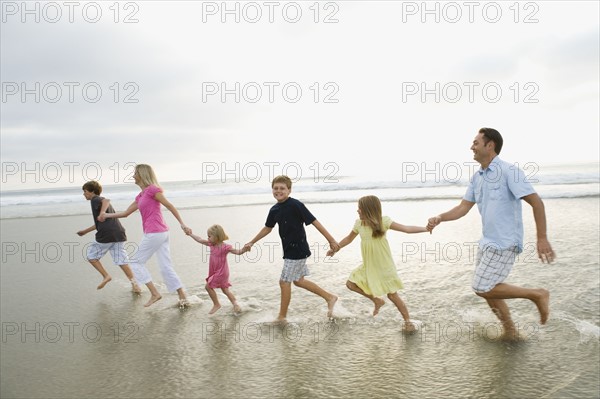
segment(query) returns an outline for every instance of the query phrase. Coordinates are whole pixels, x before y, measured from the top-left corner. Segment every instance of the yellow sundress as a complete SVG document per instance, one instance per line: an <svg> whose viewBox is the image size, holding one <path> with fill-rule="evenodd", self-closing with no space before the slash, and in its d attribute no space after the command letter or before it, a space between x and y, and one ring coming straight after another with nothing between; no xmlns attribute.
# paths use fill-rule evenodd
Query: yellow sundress
<svg viewBox="0 0 600 399"><path fill-rule="evenodd" d="M365 293L375 296L381 296L389 293L393 293L404 287L398 275L388 242L385 234L377 238L372 238L372 228L362 225L361 220L357 220L353 228L354 232L360 235L361 241L361 251L363 263L351 272L349 280L361 288ZM382 218L384 230L386 233L392 222L391 218L385 216Z"/></svg>

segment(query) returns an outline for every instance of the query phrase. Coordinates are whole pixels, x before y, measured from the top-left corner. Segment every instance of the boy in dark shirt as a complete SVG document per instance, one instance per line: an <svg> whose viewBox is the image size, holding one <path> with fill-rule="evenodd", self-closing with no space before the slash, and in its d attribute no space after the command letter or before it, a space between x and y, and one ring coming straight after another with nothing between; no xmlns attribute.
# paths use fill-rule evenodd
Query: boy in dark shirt
<svg viewBox="0 0 600 399"><path fill-rule="evenodd" d="M92 231L97 230L95 241L90 244L87 251L87 258L90 263L103 277L102 282L98 285L97 289L102 289L112 278L104 268L99 260L110 250L114 263L119 265L131 283L133 292L141 294L141 290L135 281L134 276L128 264L128 257L123 244L127 241L125 230L118 219L108 219L101 224L97 219L100 213L101 206L106 199L100 196L102 189L100 183L93 181L88 181L82 187L84 197L91 202L94 224L88 228L77 232L80 237ZM114 213L113 206L109 204L107 211L109 213Z"/></svg>
<svg viewBox="0 0 600 399"><path fill-rule="evenodd" d="M328 303L328 317L332 316L333 309L338 297L326 291L314 283L303 277L309 274L306 264L306 260L311 254L307 241L304 225L312 224L328 241L333 250L339 250L339 245L329 233L311 213L302 202L290 197L292 182L288 176L276 176L272 182L272 193L277 202L269 211L265 225L253 239L243 247L245 251L249 250L258 241L270 233L277 223L279 227L279 234L282 242L283 250L284 265L280 279L281 299L280 310L276 322L284 324L291 297L291 283L322 297Z"/></svg>

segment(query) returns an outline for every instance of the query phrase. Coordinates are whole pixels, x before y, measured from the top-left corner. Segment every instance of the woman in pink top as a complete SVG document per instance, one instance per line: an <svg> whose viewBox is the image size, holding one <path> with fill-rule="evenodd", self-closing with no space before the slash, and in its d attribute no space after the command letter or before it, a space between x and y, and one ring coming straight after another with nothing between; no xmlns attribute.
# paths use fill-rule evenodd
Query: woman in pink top
<svg viewBox="0 0 600 399"><path fill-rule="evenodd" d="M104 205L97 220L101 222L108 218L119 218L126 217L139 209L141 214L144 234L139 246L138 250L130 264L138 282L146 285L150 291L152 298L143 306L148 307L162 298L152 281L151 276L145 264L152 255L156 253L161 273L169 292L177 291L179 298L179 304L181 308L187 305L186 296L181 281L173 268L170 256L168 227L163 218L161 210L161 203L169 210L178 221L186 234L191 234L191 229L184 224L177 210L165 197L159 185L152 167L145 164L138 164L135 169L134 178L135 182L142 190L135 200L125 211L116 213L105 213Z"/></svg>
<svg viewBox="0 0 600 399"><path fill-rule="evenodd" d="M229 281L229 268L226 256L230 253L240 255L247 251L240 249L234 249L231 245L224 242L228 237L220 225L213 225L208 229L207 234L208 240L205 240L198 236L191 233L188 234L197 242L210 247L209 271L205 287L213 303L213 307L208 314L213 314L221 308L215 288L220 288L232 303L234 312L239 313L241 309L237 302L235 297L229 288L231 284Z"/></svg>

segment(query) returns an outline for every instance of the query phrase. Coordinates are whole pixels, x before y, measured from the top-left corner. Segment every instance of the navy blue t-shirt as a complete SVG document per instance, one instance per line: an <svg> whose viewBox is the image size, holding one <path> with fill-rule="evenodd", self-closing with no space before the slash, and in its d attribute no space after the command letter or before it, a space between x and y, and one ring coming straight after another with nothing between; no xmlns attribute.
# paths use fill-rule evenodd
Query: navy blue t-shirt
<svg viewBox="0 0 600 399"><path fill-rule="evenodd" d="M313 223L316 219L306 207L303 203L293 198L289 197L286 201L274 205L270 210L265 223L265 226L272 228L277 224L279 225L279 234L282 241L284 259L303 259L309 257L311 253L307 242L304 224L309 225Z"/></svg>

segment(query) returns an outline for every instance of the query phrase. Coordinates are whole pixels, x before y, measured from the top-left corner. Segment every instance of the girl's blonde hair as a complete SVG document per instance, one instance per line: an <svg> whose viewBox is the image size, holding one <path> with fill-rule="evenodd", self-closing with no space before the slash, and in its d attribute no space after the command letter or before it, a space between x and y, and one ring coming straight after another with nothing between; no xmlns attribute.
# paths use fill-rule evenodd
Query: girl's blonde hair
<svg viewBox="0 0 600 399"><path fill-rule="evenodd" d="M383 228L381 203L378 197L374 196L364 196L359 199L358 206L362 215L362 223L372 229L372 237L376 238L383 236L385 232Z"/></svg>
<svg viewBox="0 0 600 399"><path fill-rule="evenodd" d="M160 187L159 183L153 170L151 166L146 164L136 164L135 171L138 175L142 184L145 186L155 185Z"/></svg>
<svg viewBox="0 0 600 399"><path fill-rule="evenodd" d="M229 239L222 226L216 224L209 227L209 228L207 232L214 236L217 244L224 242L224 241Z"/></svg>

